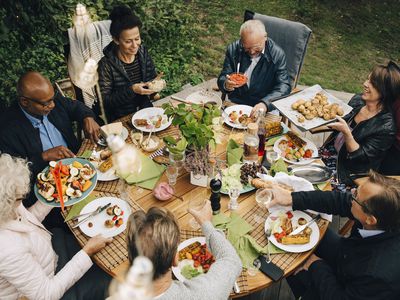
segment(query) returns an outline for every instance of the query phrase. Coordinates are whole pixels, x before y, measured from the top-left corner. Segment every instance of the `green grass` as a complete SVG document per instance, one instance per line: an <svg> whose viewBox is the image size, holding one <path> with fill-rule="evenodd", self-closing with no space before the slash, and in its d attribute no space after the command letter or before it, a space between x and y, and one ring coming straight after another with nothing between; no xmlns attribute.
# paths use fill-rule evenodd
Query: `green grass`
<svg viewBox="0 0 400 300"><path fill-rule="evenodd" d="M389 1L359 0L296 0L274 1L239 0L223 1L200 1L196 0L191 3L201 31L198 41L202 49L197 58L193 63L193 67L206 78L217 77L221 69L227 44L239 38L239 27L242 22L244 10L248 9L260 13L301 22L310 27L313 31L302 70L299 84L308 85L319 84L325 88L353 92L361 92L362 84L373 66L377 63L389 58L400 62L400 0Z"/></svg>

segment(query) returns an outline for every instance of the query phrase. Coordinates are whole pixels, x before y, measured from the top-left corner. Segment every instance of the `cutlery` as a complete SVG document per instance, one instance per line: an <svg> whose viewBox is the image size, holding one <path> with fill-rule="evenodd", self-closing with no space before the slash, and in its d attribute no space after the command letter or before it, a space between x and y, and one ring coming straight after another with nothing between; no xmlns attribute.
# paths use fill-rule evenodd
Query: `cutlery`
<svg viewBox="0 0 400 300"><path fill-rule="evenodd" d="M239 294L241 290L240 289L239 285L238 284L236 280L234 283L233 290L235 294Z"/></svg>
<svg viewBox="0 0 400 300"><path fill-rule="evenodd" d="M146 148L147 147L149 143L150 139L154 129L154 127L152 127L150 131L149 135L147 139L144 143L143 146L144 144Z"/></svg>
<svg viewBox="0 0 400 300"><path fill-rule="evenodd" d="M316 156L312 157L306 158L308 160L312 160L321 159L321 156ZM295 160L298 162L300 162L300 159L298 158Z"/></svg>
<svg viewBox="0 0 400 300"><path fill-rule="evenodd" d="M101 206L96 209L96 210L92 212L86 217L73 226L71 227L74 228L75 228L79 226L83 223L87 221L93 217L99 214L106 209L112 204L110 203L106 204L108 205ZM78 218L82 216L82 215L78 216L77 216ZM76 216L75 218L73 219L76 219Z"/></svg>
<svg viewBox="0 0 400 300"><path fill-rule="evenodd" d="M272 233L272 229L270 225L265 231L266 237L268 241L268 243L270 243L269 238L270 237ZM266 262L269 263L270 263L272 259L271 258L270 252L269 249L269 245L267 245L266 250L267 248L266 258Z"/></svg>
<svg viewBox="0 0 400 300"><path fill-rule="evenodd" d="M164 154L164 149L166 147L164 147L162 148L161 148L157 150L148 157L151 159L152 159L158 156L160 156Z"/></svg>
<svg viewBox="0 0 400 300"><path fill-rule="evenodd" d="M298 234L303 231L306 227L310 226L311 224L315 222L321 218L321 215L319 214L317 215L311 220L305 224L299 227L290 233L289 235L294 235Z"/></svg>

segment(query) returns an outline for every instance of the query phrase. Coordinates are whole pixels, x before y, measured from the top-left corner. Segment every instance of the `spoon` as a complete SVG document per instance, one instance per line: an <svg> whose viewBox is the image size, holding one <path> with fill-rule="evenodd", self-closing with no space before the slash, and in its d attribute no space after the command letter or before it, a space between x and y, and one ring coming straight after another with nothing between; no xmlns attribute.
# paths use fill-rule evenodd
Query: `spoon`
<svg viewBox="0 0 400 300"><path fill-rule="evenodd" d="M148 146L152 133L153 133L154 127L152 127L149 135L147 139L143 145L146 147Z"/></svg>

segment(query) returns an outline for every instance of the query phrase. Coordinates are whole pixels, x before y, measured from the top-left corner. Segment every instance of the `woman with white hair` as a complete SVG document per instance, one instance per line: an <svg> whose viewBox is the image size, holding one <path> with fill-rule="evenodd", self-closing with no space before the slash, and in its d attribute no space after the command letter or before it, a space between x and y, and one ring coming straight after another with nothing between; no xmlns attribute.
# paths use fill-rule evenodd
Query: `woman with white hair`
<svg viewBox="0 0 400 300"><path fill-rule="evenodd" d="M22 297L26 297L31 300L36 299L60 299L69 290L64 299L104 299L104 291L110 280L96 269L91 268L93 264L90 257L112 241L101 236L92 237L83 248L75 254L67 259L66 257L77 248L76 241L67 237L61 230L53 235L40 223L53 207L44 205L39 201L28 209L22 205L22 201L29 191L30 183L30 173L27 162L20 158L14 158L7 154L0 154L0 161L0 299L18 299ZM52 243L56 246L60 249L53 250ZM103 295L96 296L96 292Z"/></svg>

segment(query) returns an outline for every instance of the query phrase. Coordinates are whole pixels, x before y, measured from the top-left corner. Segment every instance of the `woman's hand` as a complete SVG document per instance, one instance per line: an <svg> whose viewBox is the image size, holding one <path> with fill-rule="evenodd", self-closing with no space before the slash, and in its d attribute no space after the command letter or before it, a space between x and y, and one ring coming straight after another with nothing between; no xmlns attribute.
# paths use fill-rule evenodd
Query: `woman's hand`
<svg viewBox="0 0 400 300"><path fill-rule="evenodd" d="M90 256L94 255L96 253L102 249L107 245L111 243L113 239L111 238L106 238L104 237L100 234L97 235L89 239L87 243L83 248L84 251Z"/></svg>
<svg viewBox="0 0 400 300"><path fill-rule="evenodd" d="M136 94L143 95L150 95L156 93L148 88L148 83L143 83L143 82L141 83L137 83L132 85L132 89Z"/></svg>
<svg viewBox="0 0 400 300"><path fill-rule="evenodd" d="M344 119L338 116L337 117L338 122L332 123L327 125L328 127L341 132L346 136L352 136L350 128L347 123Z"/></svg>

